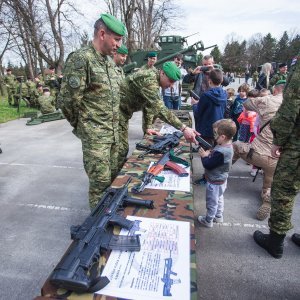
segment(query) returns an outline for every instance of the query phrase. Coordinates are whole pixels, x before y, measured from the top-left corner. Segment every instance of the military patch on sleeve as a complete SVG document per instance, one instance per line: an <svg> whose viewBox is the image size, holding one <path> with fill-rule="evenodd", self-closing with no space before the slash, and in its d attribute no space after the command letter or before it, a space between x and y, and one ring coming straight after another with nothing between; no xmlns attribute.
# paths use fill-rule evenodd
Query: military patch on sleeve
<svg viewBox="0 0 300 300"><path fill-rule="evenodd" d="M76 69L80 69L84 67L85 65L85 64L84 60L83 60L79 58L74 61L74 66Z"/></svg>
<svg viewBox="0 0 300 300"><path fill-rule="evenodd" d="M77 76L70 76L68 81L68 85L72 88L79 88L80 86L80 78Z"/></svg>

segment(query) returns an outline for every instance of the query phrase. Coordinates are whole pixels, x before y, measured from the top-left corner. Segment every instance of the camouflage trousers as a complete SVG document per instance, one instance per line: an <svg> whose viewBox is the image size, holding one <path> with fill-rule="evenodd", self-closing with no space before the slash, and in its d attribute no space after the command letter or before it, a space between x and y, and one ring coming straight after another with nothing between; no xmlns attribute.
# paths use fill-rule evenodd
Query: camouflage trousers
<svg viewBox="0 0 300 300"><path fill-rule="evenodd" d="M126 123L120 123L119 126L119 147L118 164L119 170L121 169L126 161L128 152L129 151L128 134L128 122Z"/></svg>
<svg viewBox="0 0 300 300"><path fill-rule="evenodd" d="M7 87L7 92L8 102L10 105L15 104L15 100L14 99L16 91L14 89L8 88Z"/></svg>
<svg viewBox="0 0 300 300"><path fill-rule="evenodd" d="M233 163L234 163L240 158L249 163L260 168L264 171L263 179L263 183L262 194L264 194L269 193L272 183L274 174L278 160L278 159L273 158L265 155L261 155L258 153L254 151L251 157L248 156L251 146L251 144L238 141L237 141L233 143L234 154L233 159Z"/></svg>
<svg viewBox="0 0 300 300"><path fill-rule="evenodd" d="M97 204L106 188L110 186L112 181L114 180L118 173L118 145L115 143L100 144L94 143L93 144L86 142L82 141L83 159L84 167L86 172L89 179L89 200L90 208L93 209Z"/></svg>
<svg viewBox="0 0 300 300"><path fill-rule="evenodd" d="M282 153L278 162L274 176L271 192L271 212L269 222L270 231L271 230L279 234L284 234L293 227L291 223L291 219L295 198L300 189L300 155L299 150L286 150Z"/></svg>

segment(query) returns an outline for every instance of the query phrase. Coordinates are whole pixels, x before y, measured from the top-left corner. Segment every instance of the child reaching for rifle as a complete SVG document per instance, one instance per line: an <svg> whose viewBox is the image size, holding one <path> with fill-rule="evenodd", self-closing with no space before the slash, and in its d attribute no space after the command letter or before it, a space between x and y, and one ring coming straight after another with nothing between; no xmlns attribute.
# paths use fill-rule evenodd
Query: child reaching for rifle
<svg viewBox="0 0 300 300"><path fill-rule="evenodd" d="M213 222L219 223L223 222L224 200L224 195L227 185L227 179L232 162L233 154L232 139L236 132L236 127L235 122L230 119L223 119L216 121L213 125L214 137L216 145L212 150L205 151L202 147L198 150L201 157L202 163L205 170L205 177L207 181L206 190L206 207L207 209L206 216L199 216L198 221L204 226L209 228L213 227Z"/></svg>

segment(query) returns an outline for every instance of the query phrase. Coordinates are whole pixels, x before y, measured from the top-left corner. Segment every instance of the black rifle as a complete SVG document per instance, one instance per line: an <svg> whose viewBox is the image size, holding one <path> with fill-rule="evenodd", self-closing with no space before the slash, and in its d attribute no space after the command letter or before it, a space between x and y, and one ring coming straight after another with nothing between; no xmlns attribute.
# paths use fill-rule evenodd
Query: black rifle
<svg viewBox="0 0 300 300"><path fill-rule="evenodd" d="M71 226L71 237L73 242L50 276L50 282L55 285L65 289L77 292L94 292L103 288L109 283L109 279L98 274L97 267L101 254L101 250L111 250L140 251L140 244L139 235L125 236L119 235L115 235L108 228L110 224L116 224L129 230L134 226L134 222L126 219L116 212L121 208L129 204L142 205L148 208L153 208L153 200L141 200L128 197L128 185L132 178L129 178L126 184L121 188L108 188L96 207L80 226Z"/></svg>
<svg viewBox="0 0 300 300"><path fill-rule="evenodd" d="M172 134L167 134L163 136L157 136L153 138L154 143L150 145L146 145L139 143L136 144L136 149L139 150L146 150L144 153L139 155L138 158L143 159L145 155L149 153L158 154L166 153L169 150L179 145L181 137L184 136L182 132L177 131Z"/></svg>
<svg viewBox="0 0 300 300"><path fill-rule="evenodd" d="M194 98L194 99L199 101L200 99L200 97L192 90L190 90L189 93L190 93L190 97Z"/></svg>
<svg viewBox="0 0 300 300"><path fill-rule="evenodd" d="M213 146L207 142L202 138L199 136L197 136L195 137L198 142L200 147L201 147L205 150L208 150L213 148Z"/></svg>

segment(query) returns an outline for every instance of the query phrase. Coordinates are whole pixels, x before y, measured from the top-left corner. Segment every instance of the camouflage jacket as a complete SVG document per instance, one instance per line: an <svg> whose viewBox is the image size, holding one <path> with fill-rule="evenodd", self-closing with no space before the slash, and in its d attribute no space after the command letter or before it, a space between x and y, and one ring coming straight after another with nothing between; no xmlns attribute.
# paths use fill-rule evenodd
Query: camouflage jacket
<svg viewBox="0 0 300 300"><path fill-rule="evenodd" d="M11 74L12 75L8 75L4 76L4 81L7 86L11 89L15 89L16 87L16 79L15 75Z"/></svg>
<svg viewBox="0 0 300 300"><path fill-rule="evenodd" d="M169 110L165 107L164 103L160 97L159 92L159 77L156 73L151 70L140 70L135 73L128 76L126 78L122 83L120 88L121 98L120 108L122 113L126 116L128 120L132 117L132 113L143 109L146 113L146 117L144 114L144 118L148 121L146 121L146 128L152 128L153 115L157 116L166 122L179 129L183 126L182 122Z"/></svg>
<svg viewBox="0 0 300 300"><path fill-rule="evenodd" d="M58 96L58 103L66 118L74 128L74 133L80 138L92 143L107 143L118 142L118 134L119 112L120 97L118 79L119 75L116 71L115 65L112 59L97 52L92 45L80 49L70 54L67 59L63 72L64 76L62 82L60 93Z"/></svg>
<svg viewBox="0 0 300 300"><path fill-rule="evenodd" d="M40 106L40 110L42 114L46 114L55 112L56 111L54 102L54 98L51 96L45 96L43 95L38 98L38 102Z"/></svg>
<svg viewBox="0 0 300 300"><path fill-rule="evenodd" d="M274 86L279 80L287 80L288 74L287 72L287 74L283 74L279 72L277 72L270 80L270 86Z"/></svg>
<svg viewBox="0 0 300 300"><path fill-rule="evenodd" d="M283 147L285 149L293 149L299 151L300 147L300 64L298 60L294 69L288 78L283 94L283 101L275 116L271 122L271 127L274 137L273 144Z"/></svg>

